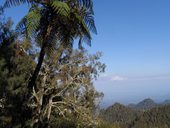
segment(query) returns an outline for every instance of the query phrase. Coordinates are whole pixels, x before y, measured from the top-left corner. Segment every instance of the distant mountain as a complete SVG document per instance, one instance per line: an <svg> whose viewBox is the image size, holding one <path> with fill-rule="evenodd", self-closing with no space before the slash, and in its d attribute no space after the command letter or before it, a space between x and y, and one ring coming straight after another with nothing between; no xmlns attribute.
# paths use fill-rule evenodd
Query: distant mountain
<svg viewBox="0 0 170 128"><path fill-rule="evenodd" d="M169 105L170 104L170 100L165 100L165 101L161 103L157 103L153 100L149 98L145 99L137 104L130 104L127 106L135 110L146 110L156 107L165 105Z"/></svg>
<svg viewBox="0 0 170 128"><path fill-rule="evenodd" d="M170 104L170 100L168 100L170 99L166 100L160 104L166 105L169 105Z"/></svg>
<svg viewBox="0 0 170 128"><path fill-rule="evenodd" d="M152 108L158 106L158 104L156 102L149 98L145 99L137 104L135 107L135 109L140 110L144 110Z"/></svg>
<svg viewBox="0 0 170 128"><path fill-rule="evenodd" d="M109 107L105 109L101 110L100 114L100 118L104 121L110 124L115 124L119 126L119 128L170 128L170 100L166 100L163 102L159 104L153 101L152 99L148 98L142 101L137 104L130 104L127 106L123 105L119 103L116 103Z"/></svg>

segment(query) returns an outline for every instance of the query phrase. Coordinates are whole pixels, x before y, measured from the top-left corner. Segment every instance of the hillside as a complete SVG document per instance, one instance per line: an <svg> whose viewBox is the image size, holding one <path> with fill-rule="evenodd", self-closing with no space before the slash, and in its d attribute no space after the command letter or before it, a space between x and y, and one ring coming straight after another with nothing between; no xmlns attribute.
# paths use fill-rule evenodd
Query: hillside
<svg viewBox="0 0 170 128"><path fill-rule="evenodd" d="M139 117L137 118L132 127L133 128L170 128L170 105L166 105L164 106L153 108L152 109L145 112Z"/></svg>
<svg viewBox="0 0 170 128"><path fill-rule="evenodd" d="M106 122L110 124L118 124L120 128L170 128L170 104L169 106L167 100L159 104L155 102L151 99L146 99L136 104L131 104L127 106L123 105L119 103L115 103L115 104L105 109L101 110L100 117ZM166 102L166 106L165 104Z"/></svg>
<svg viewBox="0 0 170 128"><path fill-rule="evenodd" d="M119 103L115 103L115 104L111 106L106 109L101 111L100 117L109 123L113 123L114 122L119 123L123 128L124 126L124 128L132 123L132 122L136 117L136 113L130 108Z"/></svg>
<svg viewBox="0 0 170 128"><path fill-rule="evenodd" d="M161 104L167 105L170 104L170 100L168 99L163 102Z"/></svg>

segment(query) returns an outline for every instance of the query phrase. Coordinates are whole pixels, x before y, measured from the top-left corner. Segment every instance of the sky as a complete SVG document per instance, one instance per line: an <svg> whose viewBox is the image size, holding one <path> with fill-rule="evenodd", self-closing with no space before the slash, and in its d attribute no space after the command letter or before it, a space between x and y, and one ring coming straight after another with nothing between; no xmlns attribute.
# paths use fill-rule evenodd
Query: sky
<svg viewBox="0 0 170 128"><path fill-rule="evenodd" d="M116 102L125 103L123 104L134 103L138 102L146 98L151 98L159 102L160 102L166 99L170 99L170 0L108 0L102 1L98 0L94 0L95 23L98 31L98 35L93 35L92 47L87 47L90 53L94 53L100 50L103 54L101 61L107 65L106 72L101 75L98 80L93 83L98 91L102 91L105 95L102 101L103 106L107 106ZM12 17L15 24L27 13L27 4L19 7L13 7L5 11L6 17ZM1 0L0 5L3 1Z"/></svg>

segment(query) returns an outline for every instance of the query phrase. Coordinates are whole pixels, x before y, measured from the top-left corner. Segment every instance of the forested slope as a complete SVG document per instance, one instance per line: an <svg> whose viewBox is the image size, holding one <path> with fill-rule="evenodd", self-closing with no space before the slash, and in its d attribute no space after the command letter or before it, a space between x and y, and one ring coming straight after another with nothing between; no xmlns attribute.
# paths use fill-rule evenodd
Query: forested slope
<svg viewBox="0 0 170 128"><path fill-rule="evenodd" d="M162 104L158 104L153 101L154 100L148 99L143 100L143 101L136 105L137 108L136 109L134 104L133 107L129 107L129 105L127 106L117 103L105 109L101 110L100 117L106 122L111 125L111 124L113 125L117 124L119 127L124 128L169 128L170 126L170 105L166 104L168 105L163 104L164 102ZM140 105L142 106L139 106Z"/></svg>

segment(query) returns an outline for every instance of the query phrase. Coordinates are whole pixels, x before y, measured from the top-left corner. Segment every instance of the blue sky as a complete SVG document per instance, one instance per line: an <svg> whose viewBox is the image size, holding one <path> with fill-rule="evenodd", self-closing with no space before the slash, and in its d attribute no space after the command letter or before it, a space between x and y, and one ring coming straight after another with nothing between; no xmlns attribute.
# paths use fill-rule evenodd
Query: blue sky
<svg viewBox="0 0 170 128"><path fill-rule="evenodd" d="M98 51L104 52L101 61L107 65L106 71L95 83L97 90L104 92L105 96L103 102L105 104L110 104L117 101L124 103L136 102L145 98L150 97L158 101L165 99L170 98L170 0L106 0L104 1L94 0L94 4L95 18L96 24L98 31L98 35L93 35L92 46L87 48L92 54ZM19 7L14 7L10 9L6 10L6 15L12 17L16 24L22 16L26 14L26 5Z"/></svg>
<svg viewBox="0 0 170 128"><path fill-rule="evenodd" d="M96 22L99 34L96 36L94 36L94 41L93 46L91 50L96 50L103 51L104 55L102 60L106 63L107 69L105 75L99 79L96 83L98 90L105 92L104 103L106 104L110 104L116 101L124 103L137 102L145 98L150 97L158 101L168 98L170 98L170 31L170 0L106 0L102 2L96 0L94 5Z"/></svg>

